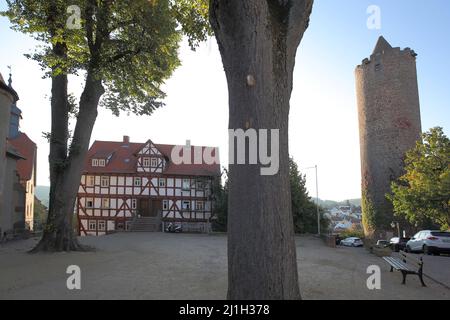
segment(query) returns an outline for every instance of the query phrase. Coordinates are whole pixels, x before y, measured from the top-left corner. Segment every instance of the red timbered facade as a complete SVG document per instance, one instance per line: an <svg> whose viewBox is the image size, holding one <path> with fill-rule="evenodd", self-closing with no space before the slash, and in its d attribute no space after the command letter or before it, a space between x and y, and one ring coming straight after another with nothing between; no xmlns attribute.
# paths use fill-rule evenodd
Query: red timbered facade
<svg viewBox="0 0 450 320"><path fill-rule="evenodd" d="M154 218L163 225L168 222L174 222L182 225L184 230L206 231L208 224L213 213L213 205L212 188L214 180L220 178L220 167L217 148L191 147L191 161L185 161L181 164L176 164L171 158L172 151L175 146L156 144L149 140L145 143L130 143L129 138L125 136L122 142L95 141L89 151L79 189L75 209L78 216L79 235L101 235L118 231L130 231L138 218ZM210 156L208 161L194 159L194 155L199 151ZM184 148L178 154L184 157L184 152L189 149Z"/></svg>

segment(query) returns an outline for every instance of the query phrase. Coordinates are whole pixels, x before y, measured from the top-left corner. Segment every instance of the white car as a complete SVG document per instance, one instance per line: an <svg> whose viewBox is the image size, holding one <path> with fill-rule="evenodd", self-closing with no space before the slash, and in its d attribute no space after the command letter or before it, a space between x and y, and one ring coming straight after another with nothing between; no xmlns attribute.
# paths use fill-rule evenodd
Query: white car
<svg viewBox="0 0 450 320"><path fill-rule="evenodd" d="M344 246L356 247L360 247L363 246L363 243L361 239L356 237L350 237L343 240L341 240L340 244Z"/></svg>
<svg viewBox="0 0 450 320"><path fill-rule="evenodd" d="M450 253L450 232L435 231L429 230L425 230L419 232L415 235L407 242L406 247L406 252L422 252L425 254L431 254Z"/></svg>

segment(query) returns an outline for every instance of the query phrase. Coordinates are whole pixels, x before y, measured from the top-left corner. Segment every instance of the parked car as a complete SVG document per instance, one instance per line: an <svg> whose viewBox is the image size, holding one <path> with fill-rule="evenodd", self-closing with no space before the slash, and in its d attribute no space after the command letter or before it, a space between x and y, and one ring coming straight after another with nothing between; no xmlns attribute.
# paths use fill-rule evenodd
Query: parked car
<svg viewBox="0 0 450 320"><path fill-rule="evenodd" d="M340 244L344 246L359 247L363 246L363 243L361 239L356 237L350 237L343 240L341 240Z"/></svg>
<svg viewBox="0 0 450 320"><path fill-rule="evenodd" d="M406 246L407 242L411 239L408 237L404 237L398 238L400 237L395 237L390 239L390 245L391 249L395 252L399 252L400 250L404 251L406 248Z"/></svg>
<svg viewBox="0 0 450 320"><path fill-rule="evenodd" d="M380 248L383 248L390 247L390 242L386 240L378 240L376 246Z"/></svg>
<svg viewBox="0 0 450 320"><path fill-rule="evenodd" d="M406 247L406 252L422 252L429 255L433 254L450 253L450 232L435 231L429 230L425 230L419 232L407 242Z"/></svg>

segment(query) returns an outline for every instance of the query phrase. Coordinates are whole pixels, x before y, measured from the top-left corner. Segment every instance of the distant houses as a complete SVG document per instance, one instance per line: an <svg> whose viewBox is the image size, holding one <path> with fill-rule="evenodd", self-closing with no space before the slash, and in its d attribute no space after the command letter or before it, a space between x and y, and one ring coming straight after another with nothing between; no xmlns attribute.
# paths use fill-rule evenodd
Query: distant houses
<svg viewBox="0 0 450 320"><path fill-rule="evenodd" d="M333 233L337 233L349 230L358 230L362 228L362 215L360 207L350 206L337 206L330 209L325 212L325 216L330 220L330 231Z"/></svg>

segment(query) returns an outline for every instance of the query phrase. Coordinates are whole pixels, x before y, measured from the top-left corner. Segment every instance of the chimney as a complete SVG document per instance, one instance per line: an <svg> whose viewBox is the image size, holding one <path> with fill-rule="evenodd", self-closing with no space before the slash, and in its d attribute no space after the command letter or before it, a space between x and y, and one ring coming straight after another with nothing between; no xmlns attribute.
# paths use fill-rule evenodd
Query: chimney
<svg viewBox="0 0 450 320"><path fill-rule="evenodd" d="M130 142L130 137L125 135L124 137L123 135L123 143L125 144L129 144Z"/></svg>

